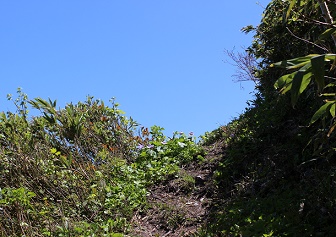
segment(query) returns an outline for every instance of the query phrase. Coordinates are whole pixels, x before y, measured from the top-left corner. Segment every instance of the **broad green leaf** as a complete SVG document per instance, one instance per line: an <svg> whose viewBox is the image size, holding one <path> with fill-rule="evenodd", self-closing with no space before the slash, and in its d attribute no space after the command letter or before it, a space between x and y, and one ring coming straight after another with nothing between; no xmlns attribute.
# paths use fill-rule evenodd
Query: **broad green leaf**
<svg viewBox="0 0 336 237"><path fill-rule="evenodd" d="M310 124L313 124L314 123L323 116L326 115L328 110L330 110L330 108L334 102L327 102L318 109L313 116L310 122Z"/></svg>
<svg viewBox="0 0 336 237"><path fill-rule="evenodd" d="M304 66L308 63L310 63L311 58L318 56L320 56L317 54L312 54L302 57L300 57L288 60L286 60L272 64L271 63L270 67L279 67L289 69L296 69L300 68Z"/></svg>
<svg viewBox="0 0 336 237"><path fill-rule="evenodd" d="M321 55L311 58L312 70L315 80L318 86L318 91L321 92L325 85L324 79L325 71L325 55Z"/></svg>
<svg viewBox="0 0 336 237"><path fill-rule="evenodd" d="M330 113L333 118L335 117L335 103L334 101L330 108Z"/></svg>
<svg viewBox="0 0 336 237"><path fill-rule="evenodd" d="M309 62L308 64L295 73L292 84L291 93L291 98L292 106L294 107L300 95L306 88L310 82L312 74L309 72L311 68L311 64Z"/></svg>
<svg viewBox="0 0 336 237"><path fill-rule="evenodd" d="M281 94L285 94L289 91L291 90L292 86L292 81L287 85L285 86L287 87L282 88L280 91Z"/></svg>
<svg viewBox="0 0 336 237"><path fill-rule="evenodd" d="M275 89L279 89L282 88L288 84L292 81L295 74L296 73L291 73L293 74L287 74L281 77L276 81L274 85Z"/></svg>
<svg viewBox="0 0 336 237"><path fill-rule="evenodd" d="M300 89L300 94L305 90L311 81L312 75L314 75L310 72L309 72L307 73L303 76L303 78L302 83Z"/></svg>
<svg viewBox="0 0 336 237"><path fill-rule="evenodd" d="M336 54L325 54L325 61L335 61L336 57Z"/></svg>
<svg viewBox="0 0 336 237"><path fill-rule="evenodd" d="M304 72L300 71L298 71L295 75L293 79L291 91L291 98L292 106L294 107L300 94L300 89L302 81L304 74Z"/></svg>

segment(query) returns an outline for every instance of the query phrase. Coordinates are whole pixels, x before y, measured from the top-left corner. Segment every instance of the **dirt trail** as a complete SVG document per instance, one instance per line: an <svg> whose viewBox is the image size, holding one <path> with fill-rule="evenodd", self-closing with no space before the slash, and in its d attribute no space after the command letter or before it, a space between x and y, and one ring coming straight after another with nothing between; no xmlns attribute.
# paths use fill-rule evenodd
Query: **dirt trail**
<svg viewBox="0 0 336 237"><path fill-rule="evenodd" d="M149 204L149 209L144 213L136 213L132 220L133 230L129 236L150 237L179 237L194 236L206 219L216 190L212 179L213 173L223 153L221 141L205 148L206 152L205 160L201 163L194 162L182 168L178 175L161 184L157 185L150 190L150 194L148 198Z"/></svg>

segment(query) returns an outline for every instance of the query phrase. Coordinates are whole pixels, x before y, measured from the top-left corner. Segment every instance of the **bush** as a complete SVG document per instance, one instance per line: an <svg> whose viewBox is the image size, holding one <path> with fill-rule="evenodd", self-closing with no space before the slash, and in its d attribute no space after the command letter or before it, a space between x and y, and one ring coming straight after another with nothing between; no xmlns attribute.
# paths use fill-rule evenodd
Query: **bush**
<svg viewBox="0 0 336 237"><path fill-rule="evenodd" d="M138 123L125 116L112 99L112 106L108 107L101 101L88 97L84 103L68 104L64 109L56 110L56 101L47 101L40 98L29 101L26 95L19 90L19 97L14 101L18 108L17 113L8 112L0 114L0 185L1 189L0 204L0 232L2 236L16 236L20 235L33 236L119 236L130 231L130 221L135 211L140 211L147 208L148 187L178 172L180 165L187 163L196 158L202 151L196 144L193 137L182 134L175 134L174 138L168 139L163 135L161 127L153 126L151 130L145 128L139 129ZM41 115L28 120L28 103L41 111Z"/></svg>

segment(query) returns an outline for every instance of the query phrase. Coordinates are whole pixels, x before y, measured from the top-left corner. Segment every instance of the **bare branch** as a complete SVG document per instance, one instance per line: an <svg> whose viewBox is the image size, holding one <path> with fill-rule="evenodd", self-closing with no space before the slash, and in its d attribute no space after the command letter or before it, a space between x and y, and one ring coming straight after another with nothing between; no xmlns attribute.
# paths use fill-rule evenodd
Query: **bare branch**
<svg viewBox="0 0 336 237"><path fill-rule="evenodd" d="M224 62L232 65L236 67L236 74L232 75L232 77L236 78L238 82L247 81L252 81L256 84L258 83L259 79L255 77L255 72L257 67L257 63L255 58L245 50L244 53L239 52L235 52L234 49L230 51L226 50L224 51L227 56L233 61L233 63L226 60Z"/></svg>
<svg viewBox="0 0 336 237"><path fill-rule="evenodd" d="M322 15L325 21L330 24L333 24L334 21L330 13L328 6L326 2L321 0L317 0L320 6L322 13ZM332 38L334 42L334 43L336 47L336 37L333 35L331 35Z"/></svg>
<svg viewBox="0 0 336 237"><path fill-rule="evenodd" d="M320 6L320 8L322 12L323 17L327 23L332 24L333 24L333 19L331 15L328 7L326 2L321 0L318 0L318 2ZM336 45L336 39L335 35L332 35L332 38L334 42L335 47Z"/></svg>
<svg viewBox="0 0 336 237"><path fill-rule="evenodd" d="M290 33L290 34L296 38L305 42L313 45L327 52L328 52L328 48L327 50L326 48L316 44L305 39L301 38L297 36L287 27L286 28Z"/></svg>
<svg viewBox="0 0 336 237"><path fill-rule="evenodd" d="M300 21L302 21L308 23L313 23L313 24L326 26L331 28L335 28L335 23L331 14L326 0L317 0L321 10L323 18L324 18L325 22L322 22L317 20L311 19L305 15L299 11L295 13L298 14L304 19ZM287 28L293 36L308 43L312 44L317 47L321 48L324 50L326 49L324 48L323 48L313 43L298 37L295 35ZM298 0L291 0L290 10L289 8L289 10L294 12L292 8L293 7L293 3L298 2ZM333 33L331 36L333 40L335 47L336 45L336 37ZM334 1L336 4L336 0Z"/></svg>

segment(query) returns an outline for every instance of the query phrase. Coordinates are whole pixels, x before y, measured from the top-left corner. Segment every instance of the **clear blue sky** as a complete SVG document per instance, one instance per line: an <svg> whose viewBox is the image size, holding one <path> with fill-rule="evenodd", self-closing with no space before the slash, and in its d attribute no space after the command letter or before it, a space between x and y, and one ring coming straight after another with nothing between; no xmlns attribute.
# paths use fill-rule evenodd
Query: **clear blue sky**
<svg viewBox="0 0 336 237"><path fill-rule="evenodd" d="M241 33L240 29L247 25L256 25L260 22L262 13L269 0L239 0L231 1L215 0L211 1L191 0L64 0L51 1L33 0L0 1L0 111L14 110L12 104L5 99L8 93L15 95L17 87L21 87L31 100L36 97L56 99L61 109L66 103L84 101L88 95L104 100L107 105L110 98L114 97L126 114L145 126L158 125L164 127L168 136L175 131L194 132L197 136L225 124L245 110L246 101L252 98L253 83L234 83L232 76L236 70L232 65L222 62L228 59L223 50L249 46L253 36Z"/></svg>

